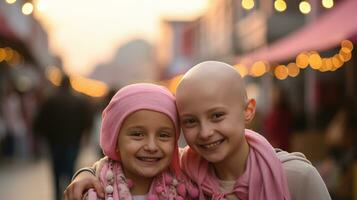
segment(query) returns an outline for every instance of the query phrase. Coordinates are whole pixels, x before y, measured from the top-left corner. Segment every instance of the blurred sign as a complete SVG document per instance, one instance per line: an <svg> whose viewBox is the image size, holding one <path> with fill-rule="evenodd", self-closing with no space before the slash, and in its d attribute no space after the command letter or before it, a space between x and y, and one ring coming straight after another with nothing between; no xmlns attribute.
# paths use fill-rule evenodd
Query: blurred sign
<svg viewBox="0 0 357 200"><path fill-rule="evenodd" d="M264 45L266 43L266 39L267 25L266 20L267 20L265 15L258 11L255 11L241 20L237 21L235 25L235 36L236 40L235 42L237 51L240 52L245 52L250 51Z"/></svg>

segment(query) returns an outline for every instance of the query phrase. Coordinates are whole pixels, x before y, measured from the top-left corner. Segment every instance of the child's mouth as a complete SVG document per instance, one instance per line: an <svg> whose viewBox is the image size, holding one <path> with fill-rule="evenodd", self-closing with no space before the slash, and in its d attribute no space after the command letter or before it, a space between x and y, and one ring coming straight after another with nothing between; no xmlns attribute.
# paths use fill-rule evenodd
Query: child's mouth
<svg viewBox="0 0 357 200"><path fill-rule="evenodd" d="M153 157L137 157L137 159L141 160L139 161L150 162L156 162L160 160L161 160L161 158Z"/></svg>
<svg viewBox="0 0 357 200"><path fill-rule="evenodd" d="M200 146L200 147L206 150L210 150L216 147L222 143L225 139L222 139L218 140L214 142L207 144L198 145Z"/></svg>

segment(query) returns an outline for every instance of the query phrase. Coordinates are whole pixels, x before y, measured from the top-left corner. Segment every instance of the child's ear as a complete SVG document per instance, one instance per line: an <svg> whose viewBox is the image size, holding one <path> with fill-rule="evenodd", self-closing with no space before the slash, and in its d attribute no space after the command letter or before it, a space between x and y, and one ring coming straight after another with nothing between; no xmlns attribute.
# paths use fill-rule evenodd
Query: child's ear
<svg viewBox="0 0 357 200"><path fill-rule="evenodd" d="M249 99L245 108L244 115L245 119L245 123L247 124L251 122L255 115L256 106L256 102L255 99Z"/></svg>

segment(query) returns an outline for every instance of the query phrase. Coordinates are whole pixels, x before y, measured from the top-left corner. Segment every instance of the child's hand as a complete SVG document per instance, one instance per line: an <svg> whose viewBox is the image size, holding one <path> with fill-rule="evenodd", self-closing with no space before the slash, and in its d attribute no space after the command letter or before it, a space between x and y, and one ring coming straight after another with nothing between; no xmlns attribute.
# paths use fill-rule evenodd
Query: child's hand
<svg viewBox="0 0 357 200"><path fill-rule="evenodd" d="M66 189L63 194L63 200L82 200L83 195L88 189L93 188L95 189L99 198L104 198L104 189L99 180L99 179L92 174L88 172L81 172L70 184Z"/></svg>

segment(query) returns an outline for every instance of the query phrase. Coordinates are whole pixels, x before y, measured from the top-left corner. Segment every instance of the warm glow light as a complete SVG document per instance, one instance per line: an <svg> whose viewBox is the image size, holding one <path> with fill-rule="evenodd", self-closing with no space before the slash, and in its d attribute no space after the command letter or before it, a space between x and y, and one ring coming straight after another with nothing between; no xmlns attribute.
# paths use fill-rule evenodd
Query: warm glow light
<svg viewBox="0 0 357 200"><path fill-rule="evenodd" d="M20 62L20 56L18 52L14 50L13 49L13 54L11 59L8 61L10 65L15 66Z"/></svg>
<svg viewBox="0 0 357 200"><path fill-rule="evenodd" d="M332 59L332 63L333 65L331 71L334 71L339 68L343 65L343 63L340 59L338 55L339 54L337 54L333 56Z"/></svg>
<svg viewBox="0 0 357 200"><path fill-rule="evenodd" d="M16 2L16 0L7 0L5 1L9 4L12 4Z"/></svg>
<svg viewBox="0 0 357 200"><path fill-rule="evenodd" d="M274 5L274 6L277 11L282 12L286 10L287 6L286 2L283 0L275 0Z"/></svg>
<svg viewBox="0 0 357 200"><path fill-rule="evenodd" d="M73 89L84 94L94 97L101 97L108 93L108 86L104 83L100 81L96 80L94 80L78 76L73 76L69 78Z"/></svg>
<svg viewBox="0 0 357 200"><path fill-rule="evenodd" d="M310 13L311 9L311 5L306 1L301 1L299 5L299 7L300 11L304 14L306 14Z"/></svg>
<svg viewBox="0 0 357 200"><path fill-rule="evenodd" d="M283 80L287 78L288 76L288 70L284 65L280 65L276 67L274 71L274 73L277 79L278 78L279 80Z"/></svg>
<svg viewBox="0 0 357 200"><path fill-rule="evenodd" d="M266 71L266 66L264 62L260 61L256 62L252 65L250 74L255 77L258 77L264 75L264 74Z"/></svg>
<svg viewBox="0 0 357 200"><path fill-rule="evenodd" d="M289 63L287 66L288 71L288 75L292 77L296 77L300 72L300 68L294 63Z"/></svg>
<svg viewBox="0 0 357 200"><path fill-rule="evenodd" d="M327 58L323 58L322 60L322 64L320 68L318 69L322 72L324 72L328 71L327 64L326 63L328 59Z"/></svg>
<svg viewBox="0 0 357 200"><path fill-rule="evenodd" d="M46 76L49 81L53 84L57 86L59 86L62 78L62 74L60 70L56 67L54 66L50 66L46 68Z"/></svg>
<svg viewBox="0 0 357 200"><path fill-rule="evenodd" d="M327 71L331 71L333 67L332 59L330 58L326 58L325 62L326 68Z"/></svg>
<svg viewBox="0 0 357 200"><path fill-rule="evenodd" d="M9 47L5 47L4 51L5 49L5 56L4 60L8 62L9 61L12 59L13 55L13 50Z"/></svg>
<svg viewBox="0 0 357 200"><path fill-rule="evenodd" d="M311 68L315 69L319 69L320 68L322 64L322 60L319 54L317 53L312 53L309 57L309 63L311 67Z"/></svg>
<svg viewBox="0 0 357 200"><path fill-rule="evenodd" d="M242 77L246 76L248 74L248 70L244 65L240 64L237 64L234 66L239 73Z"/></svg>
<svg viewBox="0 0 357 200"><path fill-rule="evenodd" d="M0 49L0 61L1 63L4 59L5 61L6 53L5 49L1 48Z"/></svg>
<svg viewBox="0 0 357 200"><path fill-rule="evenodd" d="M332 8L334 5L334 1L332 0L322 0L322 3L323 7L328 8Z"/></svg>
<svg viewBox="0 0 357 200"><path fill-rule="evenodd" d="M242 6L244 9L249 10L253 8L255 3L254 4L254 0L242 0L241 5L242 3Z"/></svg>
<svg viewBox="0 0 357 200"><path fill-rule="evenodd" d="M47 8L46 4L44 0L38 0L36 4L36 7L38 11L43 12L47 9Z"/></svg>
<svg viewBox="0 0 357 200"><path fill-rule="evenodd" d="M296 58L296 62L297 66L303 69L307 67L309 63L309 56L305 53L300 53Z"/></svg>
<svg viewBox="0 0 357 200"><path fill-rule="evenodd" d="M180 82L183 76L184 75L178 75L174 77L175 78L170 79L169 83L168 88L173 94L176 94L176 91L178 83Z"/></svg>
<svg viewBox="0 0 357 200"><path fill-rule="evenodd" d="M341 49L339 52L340 59L345 62L349 61L350 60L352 55L351 56L351 52L347 52L347 53Z"/></svg>
<svg viewBox="0 0 357 200"><path fill-rule="evenodd" d="M347 52L347 53L352 51L353 49L353 43L351 41L347 40L343 40L341 43L342 50L345 52Z"/></svg>
<svg viewBox="0 0 357 200"><path fill-rule="evenodd" d="M33 7L32 3L26 2L28 3L25 3L22 7L22 13L26 15L30 15L33 11Z"/></svg>
<svg viewBox="0 0 357 200"><path fill-rule="evenodd" d="M33 15L41 23L48 34L50 52L63 58L63 67L66 72L73 75L81 75L86 76L90 74L98 64L110 61L114 56L118 49L128 42L138 39L142 39L154 45L160 38L162 20L192 21L205 13L209 6L209 0L156 0L152 1L118 0L107 0L103 1L97 0L32 0L35 7ZM40 11L37 5L39 3L43 5L44 10Z"/></svg>

